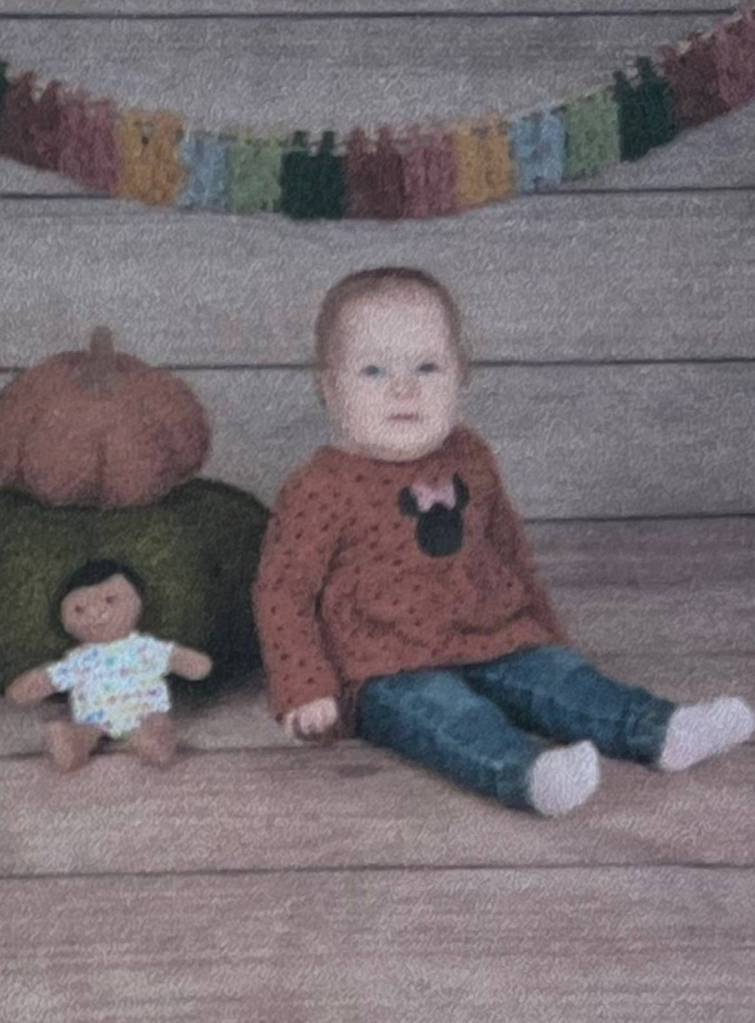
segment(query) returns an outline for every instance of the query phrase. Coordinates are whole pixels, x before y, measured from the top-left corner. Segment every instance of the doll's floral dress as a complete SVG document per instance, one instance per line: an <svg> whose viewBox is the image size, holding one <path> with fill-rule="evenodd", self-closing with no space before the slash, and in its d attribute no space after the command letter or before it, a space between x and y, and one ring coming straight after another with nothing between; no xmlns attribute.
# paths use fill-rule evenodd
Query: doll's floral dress
<svg viewBox="0 0 755 1023"><path fill-rule="evenodd" d="M56 690L70 693L71 714L75 723L95 725L112 738L123 738L134 732L148 715L169 712L170 698L165 678L175 644L133 631L125 638L108 643L88 644L77 648L47 669L51 683Z"/></svg>

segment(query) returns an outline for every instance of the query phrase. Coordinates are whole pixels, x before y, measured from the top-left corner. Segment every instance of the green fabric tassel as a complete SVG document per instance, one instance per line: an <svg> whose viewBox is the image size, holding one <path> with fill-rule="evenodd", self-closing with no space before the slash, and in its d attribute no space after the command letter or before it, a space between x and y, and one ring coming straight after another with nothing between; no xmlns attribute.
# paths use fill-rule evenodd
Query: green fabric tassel
<svg viewBox="0 0 755 1023"><path fill-rule="evenodd" d="M265 211L276 212L280 209L281 189L280 179L283 144L276 138L254 139L237 140L229 147L228 156L229 180L228 187L230 212L241 214L248 214Z"/></svg>
<svg viewBox="0 0 755 1023"><path fill-rule="evenodd" d="M566 132L566 153L564 177L569 180L594 175L611 163L620 161L621 149L619 127L619 108L614 97L608 89L602 89L592 94L576 99L564 108L564 117Z"/></svg>
<svg viewBox="0 0 755 1023"><path fill-rule="evenodd" d="M639 83L630 83L622 72L615 72L615 97L619 107L619 119L622 160L635 160L647 154L652 148L665 144L676 136L679 130L674 117L673 94L668 82L657 74L649 57L640 57L636 62L639 73Z"/></svg>
<svg viewBox="0 0 755 1023"><path fill-rule="evenodd" d="M319 182L319 216L329 219L341 219L344 215L346 203L345 157L336 155L335 150L336 139L334 131L324 131L318 154L315 158Z"/></svg>

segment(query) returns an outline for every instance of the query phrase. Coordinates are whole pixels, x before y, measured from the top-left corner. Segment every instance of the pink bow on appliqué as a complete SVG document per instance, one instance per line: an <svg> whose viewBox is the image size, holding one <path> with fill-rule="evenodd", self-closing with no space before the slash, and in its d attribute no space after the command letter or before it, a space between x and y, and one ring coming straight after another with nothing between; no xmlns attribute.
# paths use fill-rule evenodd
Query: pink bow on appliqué
<svg viewBox="0 0 755 1023"><path fill-rule="evenodd" d="M440 503L449 509L453 508L456 502L456 498L453 481L449 480L446 484L433 486L419 482L414 482L410 488L416 499L419 509L423 513L430 510L433 504Z"/></svg>

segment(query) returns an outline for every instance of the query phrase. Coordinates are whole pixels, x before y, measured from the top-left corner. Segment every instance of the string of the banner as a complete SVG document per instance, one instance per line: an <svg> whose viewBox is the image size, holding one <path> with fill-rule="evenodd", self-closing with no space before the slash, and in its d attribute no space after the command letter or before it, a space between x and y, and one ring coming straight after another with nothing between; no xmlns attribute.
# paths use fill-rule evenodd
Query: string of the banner
<svg viewBox="0 0 755 1023"><path fill-rule="evenodd" d="M518 195L557 188L564 182L595 175L614 162L636 160L688 130L755 99L755 12L749 7L715 24L708 32L694 32L679 44L661 46L653 58L639 57L628 70L614 72L613 81L567 101L515 116L493 113L477 118L381 127L371 133L357 126L344 137L326 129L316 141L305 130L267 137L194 128L174 113L126 109L55 80L44 85L33 70L10 74L6 63L0 63L0 156L59 173L100 194L146 203L242 214L276 212L298 219L376 218L381 219L424 218L462 212Z"/></svg>

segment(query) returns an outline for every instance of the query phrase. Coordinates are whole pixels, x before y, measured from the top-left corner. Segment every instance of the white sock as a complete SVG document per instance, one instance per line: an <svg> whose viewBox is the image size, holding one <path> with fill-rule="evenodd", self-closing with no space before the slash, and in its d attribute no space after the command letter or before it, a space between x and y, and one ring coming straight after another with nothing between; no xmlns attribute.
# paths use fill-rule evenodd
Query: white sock
<svg viewBox="0 0 755 1023"><path fill-rule="evenodd" d="M600 778L600 770L597 750L590 740L543 752L535 760L530 770L528 786L530 803L540 813L547 816L563 815L586 801L597 788Z"/></svg>
<svg viewBox="0 0 755 1023"><path fill-rule="evenodd" d="M746 702L739 698L722 696L711 701L678 707L670 717L664 745L656 766L665 771L677 771L685 769L702 760L725 751L748 740L752 735L755 728L755 716Z"/></svg>

